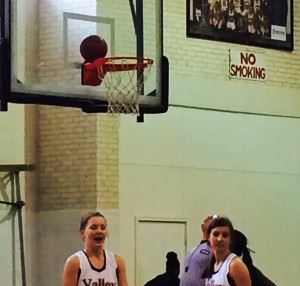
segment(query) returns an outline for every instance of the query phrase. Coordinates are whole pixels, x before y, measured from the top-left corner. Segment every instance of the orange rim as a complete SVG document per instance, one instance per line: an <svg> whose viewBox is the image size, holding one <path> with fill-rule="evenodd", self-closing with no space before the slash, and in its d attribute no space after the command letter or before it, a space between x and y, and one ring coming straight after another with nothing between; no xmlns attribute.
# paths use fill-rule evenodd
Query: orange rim
<svg viewBox="0 0 300 286"><path fill-rule="evenodd" d="M130 57L126 56L122 57L121 56L119 57L108 57L96 59L93 63L93 65L94 65L102 70L102 72L111 72L126 71L130 70L143 69L153 64L153 60L149 58L139 57ZM124 62L126 61L130 61L131 60L135 60L135 62L133 63ZM123 63L122 60L124 60L124 61Z"/></svg>

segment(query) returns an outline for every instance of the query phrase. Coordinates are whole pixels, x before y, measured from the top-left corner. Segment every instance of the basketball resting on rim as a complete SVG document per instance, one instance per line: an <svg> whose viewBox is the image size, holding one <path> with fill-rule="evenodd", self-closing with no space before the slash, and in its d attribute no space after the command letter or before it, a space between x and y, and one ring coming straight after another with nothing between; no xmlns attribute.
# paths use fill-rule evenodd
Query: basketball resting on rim
<svg viewBox="0 0 300 286"><path fill-rule="evenodd" d="M104 39L96 35L90 35L81 42L80 48L80 52L85 61L82 65L82 84L94 86L101 85L103 83L107 89L108 111L110 113L128 113L139 114L139 101L142 94L143 83L147 78L150 72L153 61L151 58L122 56L116 57L105 57L107 53L107 45Z"/></svg>

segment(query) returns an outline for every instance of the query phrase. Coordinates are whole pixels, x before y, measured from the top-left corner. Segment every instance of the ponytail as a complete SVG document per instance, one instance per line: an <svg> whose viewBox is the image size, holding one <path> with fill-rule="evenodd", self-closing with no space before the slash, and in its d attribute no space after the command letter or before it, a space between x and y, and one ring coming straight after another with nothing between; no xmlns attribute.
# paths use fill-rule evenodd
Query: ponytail
<svg viewBox="0 0 300 286"><path fill-rule="evenodd" d="M246 247L245 247L242 253L242 259L245 264L249 267L253 266L253 261L251 256L250 253L249 249Z"/></svg>

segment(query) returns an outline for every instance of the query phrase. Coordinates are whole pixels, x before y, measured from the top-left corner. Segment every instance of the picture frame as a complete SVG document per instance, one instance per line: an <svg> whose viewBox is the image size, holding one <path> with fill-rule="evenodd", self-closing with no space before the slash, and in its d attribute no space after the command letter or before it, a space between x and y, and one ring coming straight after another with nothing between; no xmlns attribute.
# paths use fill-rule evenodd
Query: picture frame
<svg viewBox="0 0 300 286"><path fill-rule="evenodd" d="M292 51L294 48L293 13L293 0L186 0L186 29L187 37L219 41L281 50Z"/></svg>

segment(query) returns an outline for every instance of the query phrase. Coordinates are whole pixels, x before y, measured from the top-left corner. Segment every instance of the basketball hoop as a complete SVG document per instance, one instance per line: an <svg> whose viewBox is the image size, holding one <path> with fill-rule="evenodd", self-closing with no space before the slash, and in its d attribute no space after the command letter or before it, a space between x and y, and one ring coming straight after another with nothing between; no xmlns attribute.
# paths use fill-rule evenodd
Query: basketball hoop
<svg viewBox="0 0 300 286"><path fill-rule="evenodd" d="M107 90L108 109L107 113L126 113L139 114L139 106L140 98L143 93L144 82L146 81L150 73L151 67L153 63L152 59L140 57L108 57L96 59L93 64L97 69L99 80L104 83Z"/></svg>

